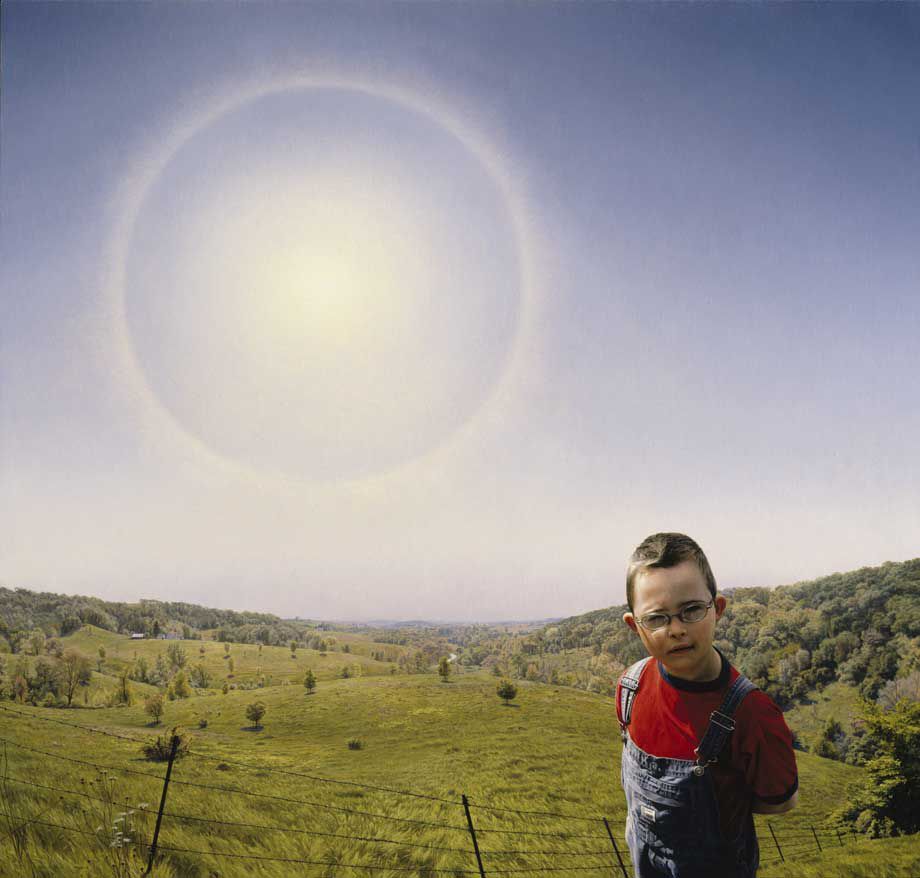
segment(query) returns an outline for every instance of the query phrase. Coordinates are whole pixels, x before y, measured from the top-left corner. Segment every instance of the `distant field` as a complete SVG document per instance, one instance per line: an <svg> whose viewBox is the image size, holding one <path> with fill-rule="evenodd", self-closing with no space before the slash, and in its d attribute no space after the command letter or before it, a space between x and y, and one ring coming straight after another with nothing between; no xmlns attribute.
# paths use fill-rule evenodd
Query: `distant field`
<svg viewBox="0 0 920 878"><path fill-rule="evenodd" d="M787 723L803 742L810 746L828 719L834 719L841 723L845 730L849 731L852 718L856 715L860 696L855 688L843 682L834 682L820 691L811 694L809 703L798 705L784 714Z"/></svg>
<svg viewBox="0 0 920 878"><path fill-rule="evenodd" d="M617 774L620 747L611 699L571 689L523 682L511 707L496 698L494 677L469 672L444 685L435 675L336 678L335 664L348 656L330 653L313 696L298 686L273 685L256 691L217 692L168 703L161 731L177 723L194 730L193 754L176 763L166 809L164 821L160 842L165 858L154 874L168 878L204 876L360 875L461 874L476 868L460 795L469 796L487 869L526 869L523 874L584 875L595 865L599 874L611 874L612 849L599 818L606 816L621 840L624 805ZM17 780L98 796L97 770L72 759L111 767L116 805L108 814L104 802L13 782L4 785L12 812L68 828L34 825L27 834L36 870L23 872L7 839L1 843L0 876L121 874L99 871L100 858L111 853L109 825L127 805L157 808L162 782L126 770L163 774L163 765L143 761L135 743L34 718L92 726L115 735L144 738L152 733L142 706L69 711L5 704L28 718L0 710L0 735L11 742L6 748L9 775ZM824 822L863 770L800 753L801 808L771 821L781 834L799 835ZM270 668L276 680L294 675L289 651L263 648L263 673ZM411 792L445 802L278 773L277 769ZM121 641L113 660L126 661L136 649L151 655L166 643ZM267 705L262 730L251 730L244 708L258 698ZM372 866L383 871L243 859L253 857ZM255 663L257 648L233 646L244 667ZM151 838L152 815L134 814L130 820L144 819L138 838ZM220 666L221 644L206 644L207 660ZM98 832L104 841L72 831ZM99 637L94 632L84 642L84 650ZM348 749L353 739L361 740L361 749ZM491 812L485 805L513 810ZM551 812L554 816L513 812Z"/></svg>
<svg viewBox="0 0 920 878"><path fill-rule="evenodd" d="M341 677L346 666L360 676L391 674L395 660L405 651L404 647L388 644L379 644L356 635L329 632L325 639L334 640L334 648L325 653L298 647L293 657L288 647L259 646L254 644L229 644L229 653L223 644L212 640L181 640L171 641L156 639L133 640L129 637L86 625L80 631L63 639L63 645L77 649L89 656L96 668L100 646L106 650L106 657L102 662L103 671L110 675L139 658L143 658L152 669L159 654L165 655L169 644L178 644L187 655L187 669L201 662L211 678L210 688L219 689L225 681L232 685L253 684L263 677L267 685L291 682L301 683L307 668L311 668L319 681ZM374 652L392 656L394 661L379 661L369 656ZM351 652L340 651L346 643ZM233 672L229 668L229 659L233 658ZM106 688L100 680L97 685Z"/></svg>

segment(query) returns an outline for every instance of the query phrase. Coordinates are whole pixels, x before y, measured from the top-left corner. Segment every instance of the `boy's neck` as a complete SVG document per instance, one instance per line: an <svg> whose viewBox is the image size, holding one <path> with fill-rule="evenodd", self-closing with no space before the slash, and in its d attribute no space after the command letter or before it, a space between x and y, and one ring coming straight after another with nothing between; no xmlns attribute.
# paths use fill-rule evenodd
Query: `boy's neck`
<svg viewBox="0 0 920 878"><path fill-rule="evenodd" d="M695 669L685 669L673 670L662 661L662 665L671 677L695 683L706 683L717 679L722 671L723 657L714 647L710 647L709 653L705 661Z"/></svg>

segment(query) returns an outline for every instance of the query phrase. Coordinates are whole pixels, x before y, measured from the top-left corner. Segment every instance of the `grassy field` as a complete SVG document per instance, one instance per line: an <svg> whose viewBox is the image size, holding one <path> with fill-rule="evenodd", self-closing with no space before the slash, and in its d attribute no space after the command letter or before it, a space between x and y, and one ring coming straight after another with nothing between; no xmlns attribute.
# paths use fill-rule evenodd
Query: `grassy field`
<svg viewBox="0 0 920 878"><path fill-rule="evenodd" d="M856 715L859 703L859 695L855 687L841 682L834 682L818 692L812 692L809 703L798 705L786 713L786 721L799 738L810 746L812 742L820 732L828 719L835 719L849 732L852 718Z"/></svg>
<svg viewBox="0 0 920 878"><path fill-rule="evenodd" d="M873 840L861 838L842 847L831 844L819 855L815 847L811 849L809 856L799 856L785 864L772 864L764 867L758 873L759 878L832 878L917 878L920 874L920 841L915 837Z"/></svg>
<svg viewBox="0 0 920 878"><path fill-rule="evenodd" d="M241 672L255 676L257 665L274 683L254 691L209 691L168 703L162 725L152 728L139 700L130 706L64 710L0 703L0 724L6 780L0 786L0 876L137 875L147 852L132 842L151 839L165 765L144 760L136 743L179 724L193 733L192 753L174 764L160 839L162 859L152 873L163 878L314 875L345 876L465 875L477 870L461 796L468 796L487 874L510 868L526 875L612 875L616 860L601 817L607 817L622 849L624 803L618 780L619 742L612 699L573 689L521 682L517 699L507 707L495 695L495 677L469 672L442 684L436 675L390 676L388 665L360 655L299 650L293 661L288 650L232 645ZM868 841L823 853L832 869L811 872L823 862L808 839L811 825L821 828L852 785L863 782L863 770L800 753L801 805L796 811L770 820L792 862L767 866L766 876L869 874L840 871L852 855L853 868L869 868ZM134 650L152 659L165 641L112 641L113 635L85 631L70 640L90 654L92 644L105 644L104 670L133 659ZM875 846L873 876L909 874L917 846L900 842ZM342 661L362 661L368 674L343 680L337 669ZM260 728L253 728L244 711L256 698L267 706ZM205 660L219 669L224 664L222 644L205 643ZM309 664L319 679L316 692L308 695L298 681ZM770 831L758 817L764 860L769 859ZM197 660L198 641L183 643L192 661ZM12 831L31 820L25 832Z"/></svg>
<svg viewBox="0 0 920 878"><path fill-rule="evenodd" d="M115 674L120 668L142 657L152 669L159 654L164 654L171 643L178 644L187 655L187 667L201 663L211 677L211 686L219 688L225 680L235 685L255 683L262 677L270 685L287 681L300 683L309 666L319 680L341 677L346 666L361 676L389 674L395 666L394 662L404 651L403 647L387 644L378 644L351 634L331 633L328 639L334 639L334 649L324 653L299 647L293 657L289 648L246 644L230 644L228 653L224 644L211 640L186 640L170 641L150 639L138 640L90 626L84 626L80 631L64 639L63 643L88 655L96 666L100 646L107 652L101 666L106 673ZM371 657L372 652L383 653L392 657L393 661L378 661ZM229 668L229 659L233 658L233 672ZM340 651L347 644L350 652Z"/></svg>

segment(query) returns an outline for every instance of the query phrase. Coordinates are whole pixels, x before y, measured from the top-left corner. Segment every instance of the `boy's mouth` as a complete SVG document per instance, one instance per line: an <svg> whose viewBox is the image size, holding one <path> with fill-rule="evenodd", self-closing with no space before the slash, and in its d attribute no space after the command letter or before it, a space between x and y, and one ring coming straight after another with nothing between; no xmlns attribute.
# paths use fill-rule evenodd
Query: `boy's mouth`
<svg viewBox="0 0 920 878"><path fill-rule="evenodd" d="M675 654L685 652L693 649L694 648L692 644L685 644L680 646L673 648L669 650L669 654Z"/></svg>

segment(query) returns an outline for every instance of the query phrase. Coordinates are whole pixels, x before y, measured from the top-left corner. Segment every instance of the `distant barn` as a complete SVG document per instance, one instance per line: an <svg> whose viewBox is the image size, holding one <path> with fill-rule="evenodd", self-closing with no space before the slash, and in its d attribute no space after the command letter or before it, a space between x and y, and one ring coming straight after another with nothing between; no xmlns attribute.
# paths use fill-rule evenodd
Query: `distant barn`
<svg viewBox="0 0 920 878"><path fill-rule="evenodd" d="M131 639L134 640L145 639L145 635L144 633L132 632L131 635Z"/></svg>

